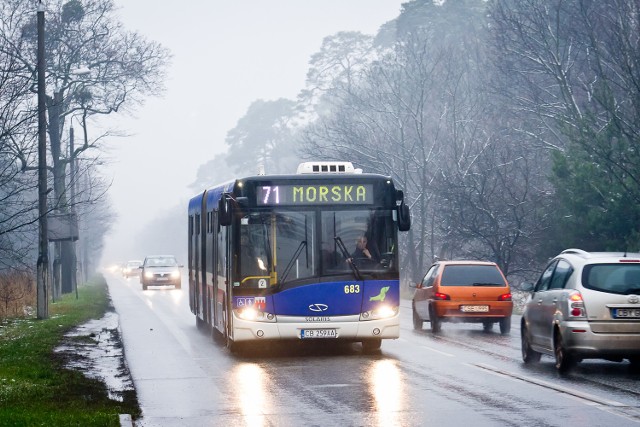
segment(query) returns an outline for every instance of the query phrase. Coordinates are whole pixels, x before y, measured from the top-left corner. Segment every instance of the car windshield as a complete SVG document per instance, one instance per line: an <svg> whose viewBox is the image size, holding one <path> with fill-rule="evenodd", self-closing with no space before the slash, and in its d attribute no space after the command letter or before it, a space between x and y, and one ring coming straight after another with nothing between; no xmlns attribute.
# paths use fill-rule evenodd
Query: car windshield
<svg viewBox="0 0 640 427"><path fill-rule="evenodd" d="M170 267L177 266L177 260L173 257L154 257L152 258L148 258L145 263L145 266L154 267Z"/></svg>
<svg viewBox="0 0 640 427"><path fill-rule="evenodd" d="M505 283L503 278L496 266L490 265L447 265L442 273L441 286L483 286L504 287Z"/></svg>
<svg viewBox="0 0 640 427"><path fill-rule="evenodd" d="M613 264L596 264L584 266L582 278L583 284L586 288L598 291L619 294L640 294L640 264L632 264L617 263Z"/></svg>

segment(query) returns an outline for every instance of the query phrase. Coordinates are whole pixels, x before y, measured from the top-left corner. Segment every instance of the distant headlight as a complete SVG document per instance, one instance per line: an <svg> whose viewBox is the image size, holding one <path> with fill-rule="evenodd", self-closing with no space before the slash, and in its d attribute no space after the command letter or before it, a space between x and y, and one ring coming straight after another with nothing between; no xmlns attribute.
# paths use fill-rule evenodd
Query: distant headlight
<svg viewBox="0 0 640 427"><path fill-rule="evenodd" d="M177 270L175 270L171 272L171 277L174 278L179 278L180 276L180 272Z"/></svg>
<svg viewBox="0 0 640 427"><path fill-rule="evenodd" d="M398 312L399 306L390 306L385 304L377 307L373 310L361 313L360 317L362 321L363 320L372 320L388 318L395 316Z"/></svg>

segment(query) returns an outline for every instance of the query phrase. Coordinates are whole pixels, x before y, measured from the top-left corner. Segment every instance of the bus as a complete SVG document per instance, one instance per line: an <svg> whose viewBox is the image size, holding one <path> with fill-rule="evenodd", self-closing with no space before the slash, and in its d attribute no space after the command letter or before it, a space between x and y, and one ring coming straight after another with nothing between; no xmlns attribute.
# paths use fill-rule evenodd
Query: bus
<svg viewBox="0 0 640 427"><path fill-rule="evenodd" d="M380 350L382 339L397 339L399 335L399 313L400 301L398 247L398 232L410 229L410 215L402 190L396 189L391 177L364 173L349 162L307 162L299 165L297 173L289 175L259 175L236 179L206 190L190 199L188 209L188 248L189 304L199 329L208 330L234 353L245 343L273 340L343 340L362 343L364 352ZM356 250L356 243L365 241L368 250Z"/></svg>

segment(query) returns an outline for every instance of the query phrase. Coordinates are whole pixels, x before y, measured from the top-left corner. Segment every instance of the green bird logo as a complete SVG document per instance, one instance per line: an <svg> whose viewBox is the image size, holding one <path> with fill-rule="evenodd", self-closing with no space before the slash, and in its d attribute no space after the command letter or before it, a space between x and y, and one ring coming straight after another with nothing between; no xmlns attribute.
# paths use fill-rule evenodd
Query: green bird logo
<svg viewBox="0 0 640 427"><path fill-rule="evenodd" d="M381 289L378 295L371 297L370 296L370 301L384 301L386 296L386 294L390 288L391 287L387 286L382 288Z"/></svg>

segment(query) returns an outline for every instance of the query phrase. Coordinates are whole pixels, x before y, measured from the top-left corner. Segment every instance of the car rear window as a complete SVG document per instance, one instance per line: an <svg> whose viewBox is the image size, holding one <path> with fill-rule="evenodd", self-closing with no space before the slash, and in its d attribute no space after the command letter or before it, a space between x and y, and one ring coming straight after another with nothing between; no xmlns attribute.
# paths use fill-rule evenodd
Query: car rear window
<svg viewBox="0 0 640 427"><path fill-rule="evenodd" d="M449 265L444 268L441 280L441 286L485 286L502 287L506 285L500 272L496 266L488 265Z"/></svg>
<svg viewBox="0 0 640 427"><path fill-rule="evenodd" d="M614 264L596 264L586 265L583 270L582 279L583 286L589 289L610 293L619 294L640 294L640 264L634 264L616 263Z"/></svg>

